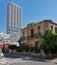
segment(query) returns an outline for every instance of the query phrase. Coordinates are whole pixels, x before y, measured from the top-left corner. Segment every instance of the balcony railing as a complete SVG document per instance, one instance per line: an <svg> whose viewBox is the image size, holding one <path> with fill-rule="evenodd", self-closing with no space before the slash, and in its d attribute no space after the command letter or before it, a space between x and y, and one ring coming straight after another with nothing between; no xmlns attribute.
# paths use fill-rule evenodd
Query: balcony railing
<svg viewBox="0 0 57 65"><path fill-rule="evenodd" d="M28 39L29 41L29 39L38 38L42 36L42 34L40 33L37 34L36 32L33 36L22 37L22 40Z"/></svg>
<svg viewBox="0 0 57 65"><path fill-rule="evenodd" d="M34 34L33 36L27 36L27 38L34 38Z"/></svg>
<svg viewBox="0 0 57 65"><path fill-rule="evenodd" d="M42 33L35 33L34 37L37 38L41 37L42 35Z"/></svg>

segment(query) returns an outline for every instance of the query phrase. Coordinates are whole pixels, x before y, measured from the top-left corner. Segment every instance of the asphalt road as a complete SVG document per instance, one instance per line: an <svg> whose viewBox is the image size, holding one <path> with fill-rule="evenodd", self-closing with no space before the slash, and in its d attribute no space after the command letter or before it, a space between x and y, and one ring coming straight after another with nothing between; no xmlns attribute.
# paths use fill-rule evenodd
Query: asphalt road
<svg viewBox="0 0 57 65"><path fill-rule="evenodd" d="M41 58L36 58L25 56L20 55L16 56L16 55L5 54L5 58L0 61L0 65L57 65L57 59L49 60Z"/></svg>

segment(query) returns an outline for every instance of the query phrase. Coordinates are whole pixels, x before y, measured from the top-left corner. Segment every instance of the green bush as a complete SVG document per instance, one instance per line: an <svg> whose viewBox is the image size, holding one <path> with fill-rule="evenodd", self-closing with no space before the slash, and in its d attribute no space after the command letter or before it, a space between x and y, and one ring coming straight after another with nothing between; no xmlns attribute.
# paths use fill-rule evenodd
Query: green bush
<svg viewBox="0 0 57 65"><path fill-rule="evenodd" d="M28 45L26 46L25 46L24 50L27 52L29 52L30 48Z"/></svg>
<svg viewBox="0 0 57 65"><path fill-rule="evenodd" d="M35 54L36 53L40 53L40 48L38 47L34 47Z"/></svg>
<svg viewBox="0 0 57 65"><path fill-rule="evenodd" d="M17 46L16 49L17 52L22 52L22 50L23 50L21 46Z"/></svg>
<svg viewBox="0 0 57 65"><path fill-rule="evenodd" d="M17 46L13 44L9 44L11 45L8 45L8 48L12 50L15 49L16 49Z"/></svg>
<svg viewBox="0 0 57 65"><path fill-rule="evenodd" d="M34 47L31 47L30 50L30 52L34 52Z"/></svg>

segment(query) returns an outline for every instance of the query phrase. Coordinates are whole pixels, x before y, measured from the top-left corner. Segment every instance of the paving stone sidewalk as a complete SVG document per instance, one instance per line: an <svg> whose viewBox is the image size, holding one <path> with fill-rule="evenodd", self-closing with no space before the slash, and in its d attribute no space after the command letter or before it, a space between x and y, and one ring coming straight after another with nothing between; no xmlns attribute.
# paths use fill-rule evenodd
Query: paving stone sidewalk
<svg viewBox="0 0 57 65"><path fill-rule="evenodd" d="M5 59L3 58L1 59L0 60L0 64L6 64L7 63Z"/></svg>

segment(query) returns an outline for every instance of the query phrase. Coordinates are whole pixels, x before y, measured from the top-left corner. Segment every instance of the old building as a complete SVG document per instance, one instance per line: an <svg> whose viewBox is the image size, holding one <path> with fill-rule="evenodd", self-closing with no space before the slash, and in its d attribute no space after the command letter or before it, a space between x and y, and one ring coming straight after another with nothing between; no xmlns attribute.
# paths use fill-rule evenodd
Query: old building
<svg viewBox="0 0 57 65"><path fill-rule="evenodd" d="M26 25L28 26L22 29L21 30L21 34L22 38L21 36L22 39L21 44L23 45L36 46L40 45L41 44L41 40L40 37L44 34L46 29L49 28L54 32L57 33L57 24L55 23L51 20L45 20L41 21L37 23L31 23L30 25Z"/></svg>

